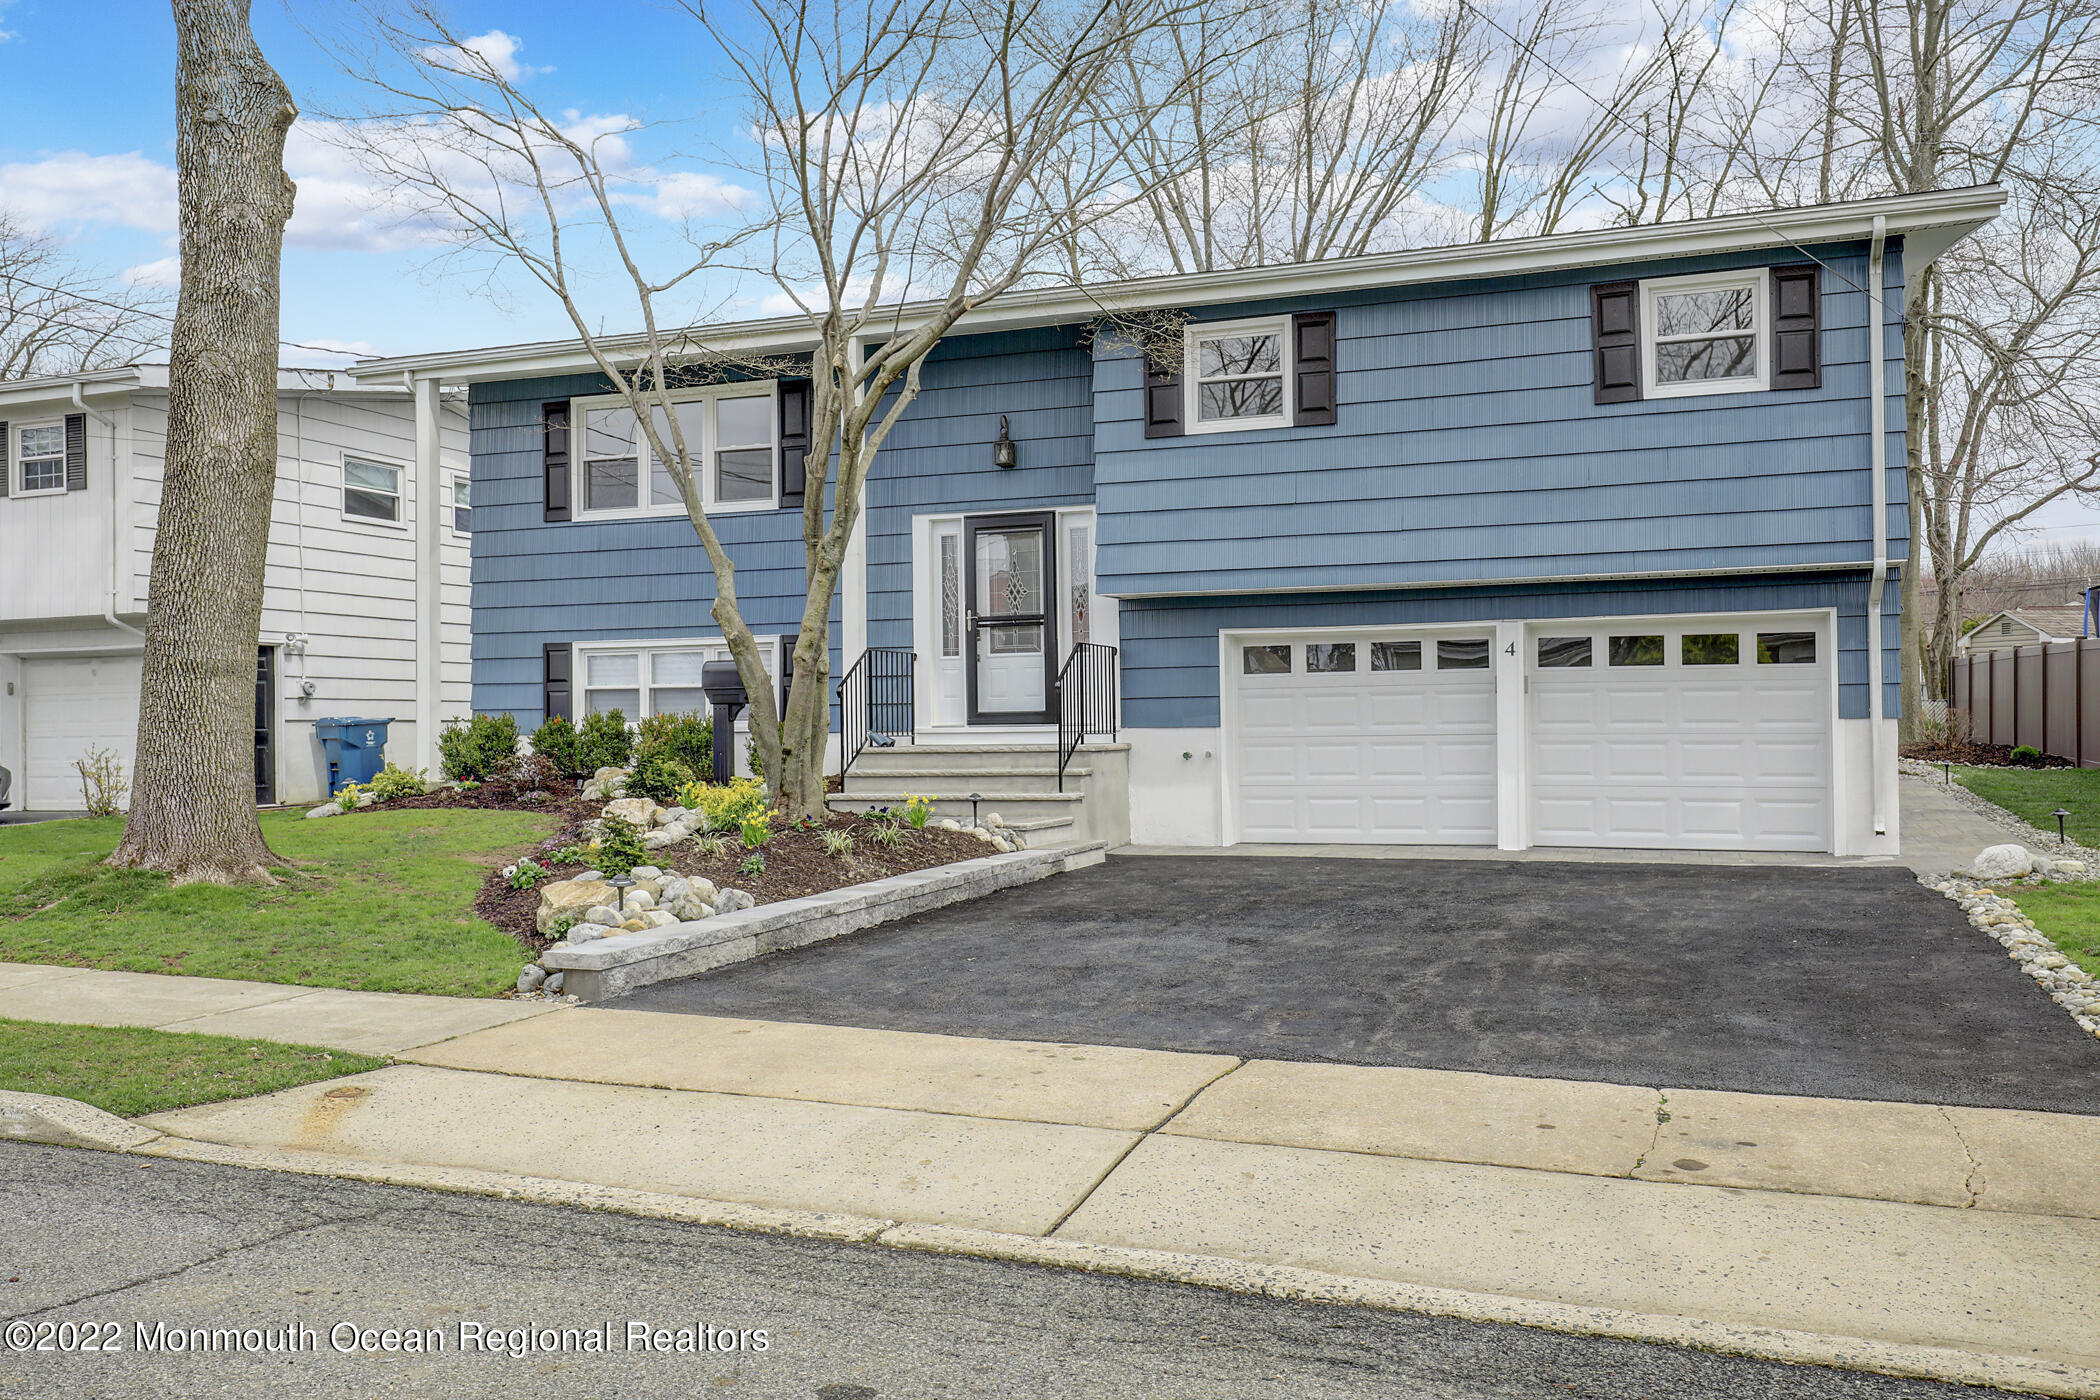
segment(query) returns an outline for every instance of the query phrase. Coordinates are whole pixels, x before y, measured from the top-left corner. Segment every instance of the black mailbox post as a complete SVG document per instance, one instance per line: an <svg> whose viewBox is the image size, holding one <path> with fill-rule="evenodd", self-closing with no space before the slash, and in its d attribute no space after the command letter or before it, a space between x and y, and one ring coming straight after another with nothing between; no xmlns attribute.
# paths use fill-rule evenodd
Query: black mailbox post
<svg viewBox="0 0 2100 1400"><path fill-rule="evenodd" d="M748 704L748 696L734 660L705 662L702 674L702 688L710 703L713 728L713 781L718 784L727 783L734 776L734 722Z"/></svg>

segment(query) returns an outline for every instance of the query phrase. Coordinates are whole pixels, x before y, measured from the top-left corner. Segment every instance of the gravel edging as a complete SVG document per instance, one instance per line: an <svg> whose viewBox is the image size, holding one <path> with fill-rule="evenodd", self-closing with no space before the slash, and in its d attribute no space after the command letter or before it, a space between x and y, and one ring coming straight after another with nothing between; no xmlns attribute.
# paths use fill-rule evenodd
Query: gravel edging
<svg viewBox="0 0 2100 1400"><path fill-rule="evenodd" d="M2100 879L2100 851L2072 841L2060 843L2055 833L2043 831L2011 812L1979 796L1961 784L1946 783L1939 765L1901 758L1898 770L1905 775L1928 778L1945 793L1975 814L2006 831L2012 839L2037 855L2055 860L2068 858L2083 861L2086 868L2081 872L2051 872L2046 878L2068 882L2088 882Z"/></svg>

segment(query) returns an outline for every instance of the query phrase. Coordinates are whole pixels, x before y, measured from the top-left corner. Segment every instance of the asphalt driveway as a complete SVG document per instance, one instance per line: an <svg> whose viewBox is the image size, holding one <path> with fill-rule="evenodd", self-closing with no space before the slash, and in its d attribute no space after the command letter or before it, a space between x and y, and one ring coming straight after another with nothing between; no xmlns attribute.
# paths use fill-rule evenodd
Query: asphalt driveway
<svg viewBox="0 0 2100 1400"><path fill-rule="evenodd" d="M968 1035L1229 1053L1245 1057L1411 1066L1667 1086L2100 1113L2100 1042L2088 1037L1953 906L1901 869L1712 867L1525 862L1129 856L872 931L638 991L613 1006Z"/></svg>

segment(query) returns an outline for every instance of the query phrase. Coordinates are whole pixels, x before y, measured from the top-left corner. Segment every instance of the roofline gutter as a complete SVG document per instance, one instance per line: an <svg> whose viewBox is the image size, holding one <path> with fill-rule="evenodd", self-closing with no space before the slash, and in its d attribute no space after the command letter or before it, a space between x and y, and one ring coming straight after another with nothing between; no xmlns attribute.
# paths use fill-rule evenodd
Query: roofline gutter
<svg viewBox="0 0 2100 1400"><path fill-rule="evenodd" d="M1869 459L1871 489L1873 561L1867 602L1870 736L1869 740L1872 828L1874 836L1888 835L1888 816L1883 794L1884 652L1882 633L1882 605L1888 570L1887 529L1886 370L1883 269L1888 228L1884 215L1875 215L1868 259L1870 440Z"/></svg>
<svg viewBox="0 0 2100 1400"><path fill-rule="evenodd" d="M1923 266L1960 237L1994 218L2007 198L2002 186L1989 185L1954 191L1930 192L1790 210L1776 210L1622 229L1596 230L1306 263L1149 277L1079 288L1059 287L1005 292L958 319L954 333L969 334L1090 320L1105 310L1175 309L1286 297L1338 294L1431 282L1522 275L1624 262L1867 239L1877 225L1903 238ZM596 363L576 339L367 359L346 372L361 382L396 381L403 375L458 381L596 372ZM809 317L795 316L691 327L675 332L716 353L797 351L817 343ZM871 338L906 332L940 309L936 302L902 303L864 329ZM598 338L600 348L616 360L646 353L647 336L631 333Z"/></svg>

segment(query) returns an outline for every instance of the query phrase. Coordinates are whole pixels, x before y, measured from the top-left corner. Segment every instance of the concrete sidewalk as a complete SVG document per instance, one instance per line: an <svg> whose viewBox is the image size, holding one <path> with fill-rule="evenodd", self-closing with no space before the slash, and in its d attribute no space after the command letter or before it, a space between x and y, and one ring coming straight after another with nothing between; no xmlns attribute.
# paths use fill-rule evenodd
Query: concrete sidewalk
<svg viewBox="0 0 2100 1400"><path fill-rule="evenodd" d="M147 1028L303 1044L385 1056L557 1009L550 1003L321 989L285 984L99 970L39 964L0 963L0 1018L47 1022Z"/></svg>

